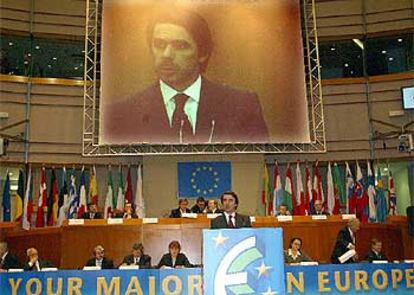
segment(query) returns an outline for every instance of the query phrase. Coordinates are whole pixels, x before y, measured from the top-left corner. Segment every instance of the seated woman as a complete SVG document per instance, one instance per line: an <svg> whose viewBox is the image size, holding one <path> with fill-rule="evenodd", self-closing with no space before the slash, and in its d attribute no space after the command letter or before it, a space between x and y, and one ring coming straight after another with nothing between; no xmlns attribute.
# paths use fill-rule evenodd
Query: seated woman
<svg viewBox="0 0 414 295"><path fill-rule="evenodd" d="M169 251L169 253L164 254L161 259L157 266L157 268L168 268L166 267L175 268L186 268L193 267L184 253L180 253L181 249L181 244L177 241L171 241L168 247Z"/></svg>
<svg viewBox="0 0 414 295"><path fill-rule="evenodd" d="M292 239L291 238L289 249L285 251L284 252L284 257L285 263L290 264L299 263L301 262L312 261L309 257L301 251L302 241L300 238L296 237Z"/></svg>

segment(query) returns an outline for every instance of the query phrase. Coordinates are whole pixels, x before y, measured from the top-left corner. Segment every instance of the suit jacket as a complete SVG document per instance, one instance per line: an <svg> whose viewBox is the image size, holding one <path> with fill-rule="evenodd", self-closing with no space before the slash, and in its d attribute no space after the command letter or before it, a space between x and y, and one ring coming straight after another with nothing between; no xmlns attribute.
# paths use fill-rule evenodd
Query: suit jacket
<svg viewBox="0 0 414 295"><path fill-rule="evenodd" d="M170 253L166 253L168 254L164 254L161 259L157 266L157 268L161 268L162 266L166 266L175 268L177 266L184 266L188 268L193 266L189 261L185 254L183 253L178 253L178 255L177 257L174 266L172 263L172 258Z"/></svg>
<svg viewBox="0 0 414 295"><path fill-rule="evenodd" d="M101 269L113 269L114 267L113 261L105 257L104 257L102 261L102 264ZM96 259L97 258L93 257L87 261L85 265L86 266L96 266Z"/></svg>
<svg viewBox="0 0 414 295"><path fill-rule="evenodd" d="M338 264L340 263L338 259L341 256L349 250L347 247L349 243L353 244L353 240L348 229L348 227L346 227L343 229L338 233L334 249L331 256L331 262L334 263ZM353 262L352 258L345 262L346 263L351 263Z"/></svg>
<svg viewBox="0 0 414 295"><path fill-rule="evenodd" d="M171 212L169 217L172 218L181 218L181 213L180 208L176 208L178 209L173 209ZM191 213L190 209L187 208L186 211L186 213Z"/></svg>
<svg viewBox="0 0 414 295"><path fill-rule="evenodd" d="M211 221L211 229L229 228L229 227L225 216L223 212L222 214ZM235 228L250 227L251 227L251 224L250 217L248 216L236 213L235 217L236 223Z"/></svg>
<svg viewBox="0 0 414 295"><path fill-rule="evenodd" d="M104 217L102 213L103 212L96 212L93 219L103 219ZM90 212L84 212L82 218L85 219L91 219L90 216Z"/></svg>
<svg viewBox="0 0 414 295"><path fill-rule="evenodd" d="M209 143L210 137L212 142L243 142L248 143L255 142L260 143L267 142L269 138L268 131L257 95L252 92L237 90L231 87L212 82L203 77L202 82L199 105L197 113L196 134L190 138L184 138L183 141L187 143ZM170 127L164 103L158 83L140 93L133 95L128 99L108 105L104 108L103 137L103 142L116 143L140 143L145 142L154 143L179 143L179 131Z"/></svg>
<svg viewBox="0 0 414 295"><path fill-rule="evenodd" d="M368 262L371 262L375 260L388 260L385 254L381 253L381 252L377 254L374 251L370 250L365 258Z"/></svg>
<svg viewBox="0 0 414 295"><path fill-rule="evenodd" d="M193 213L202 214L204 209L202 209L196 204L192 207L191 208L191 212Z"/></svg>
<svg viewBox="0 0 414 295"><path fill-rule="evenodd" d="M42 260L38 259L40 269L46 268L49 267L54 267L51 263L45 260ZM28 262L24 265L24 271L38 271L34 263L31 267Z"/></svg>
<svg viewBox="0 0 414 295"><path fill-rule="evenodd" d="M145 254L141 256L139 261L138 264L140 269L146 269L151 268L151 258L149 255L145 255ZM131 253L130 255L125 256L122 262L122 264L132 265L136 264L134 262L134 257Z"/></svg>
<svg viewBox="0 0 414 295"><path fill-rule="evenodd" d="M15 268L21 268L21 265L17 257L9 253L8 252L4 259L0 262L0 269L7 270Z"/></svg>
<svg viewBox="0 0 414 295"><path fill-rule="evenodd" d="M289 264L292 263L297 263L311 261L310 257L303 253L304 252L299 252L302 254L294 258L293 256L289 255L289 251L284 251L284 257L285 263Z"/></svg>

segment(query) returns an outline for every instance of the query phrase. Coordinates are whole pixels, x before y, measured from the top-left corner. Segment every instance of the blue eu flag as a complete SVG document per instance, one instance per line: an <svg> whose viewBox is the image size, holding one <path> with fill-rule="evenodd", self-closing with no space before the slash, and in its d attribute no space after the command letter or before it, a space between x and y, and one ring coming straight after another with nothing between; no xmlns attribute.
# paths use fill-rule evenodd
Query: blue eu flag
<svg viewBox="0 0 414 295"><path fill-rule="evenodd" d="M231 190L231 162L180 162L178 165L178 193L179 197L183 197L194 198L198 197L213 198L219 197L223 192Z"/></svg>

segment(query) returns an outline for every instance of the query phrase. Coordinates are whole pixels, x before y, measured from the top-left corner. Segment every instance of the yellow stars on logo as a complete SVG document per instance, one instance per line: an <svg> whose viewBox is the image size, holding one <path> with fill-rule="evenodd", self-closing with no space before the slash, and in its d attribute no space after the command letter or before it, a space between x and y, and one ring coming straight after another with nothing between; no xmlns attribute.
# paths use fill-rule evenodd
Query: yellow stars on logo
<svg viewBox="0 0 414 295"><path fill-rule="evenodd" d="M256 269L258 272L258 278L259 278L263 275L268 275L268 271L273 267L269 266L266 266L262 260L262 265L261 263L260 267L256 267Z"/></svg>
<svg viewBox="0 0 414 295"><path fill-rule="evenodd" d="M212 239L215 241L215 245L216 247L220 245L223 245L225 241L229 239L229 237L227 237L223 236L221 231L219 231L219 234L215 237Z"/></svg>

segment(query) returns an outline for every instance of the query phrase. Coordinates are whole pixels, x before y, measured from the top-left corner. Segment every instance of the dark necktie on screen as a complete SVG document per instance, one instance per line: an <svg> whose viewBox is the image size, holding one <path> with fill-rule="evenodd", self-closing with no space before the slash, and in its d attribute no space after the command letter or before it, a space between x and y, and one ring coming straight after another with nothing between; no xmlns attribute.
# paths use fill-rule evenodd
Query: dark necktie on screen
<svg viewBox="0 0 414 295"><path fill-rule="evenodd" d="M235 220L233 215L229 215L228 226L230 228L235 228Z"/></svg>
<svg viewBox="0 0 414 295"><path fill-rule="evenodd" d="M180 142L190 138L191 135L192 137L192 129L189 121L187 116L184 111L184 107L189 97L187 95L183 94L178 94L174 97L175 103L175 109L172 120L172 126L173 130L175 130L180 139Z"/></svg>

